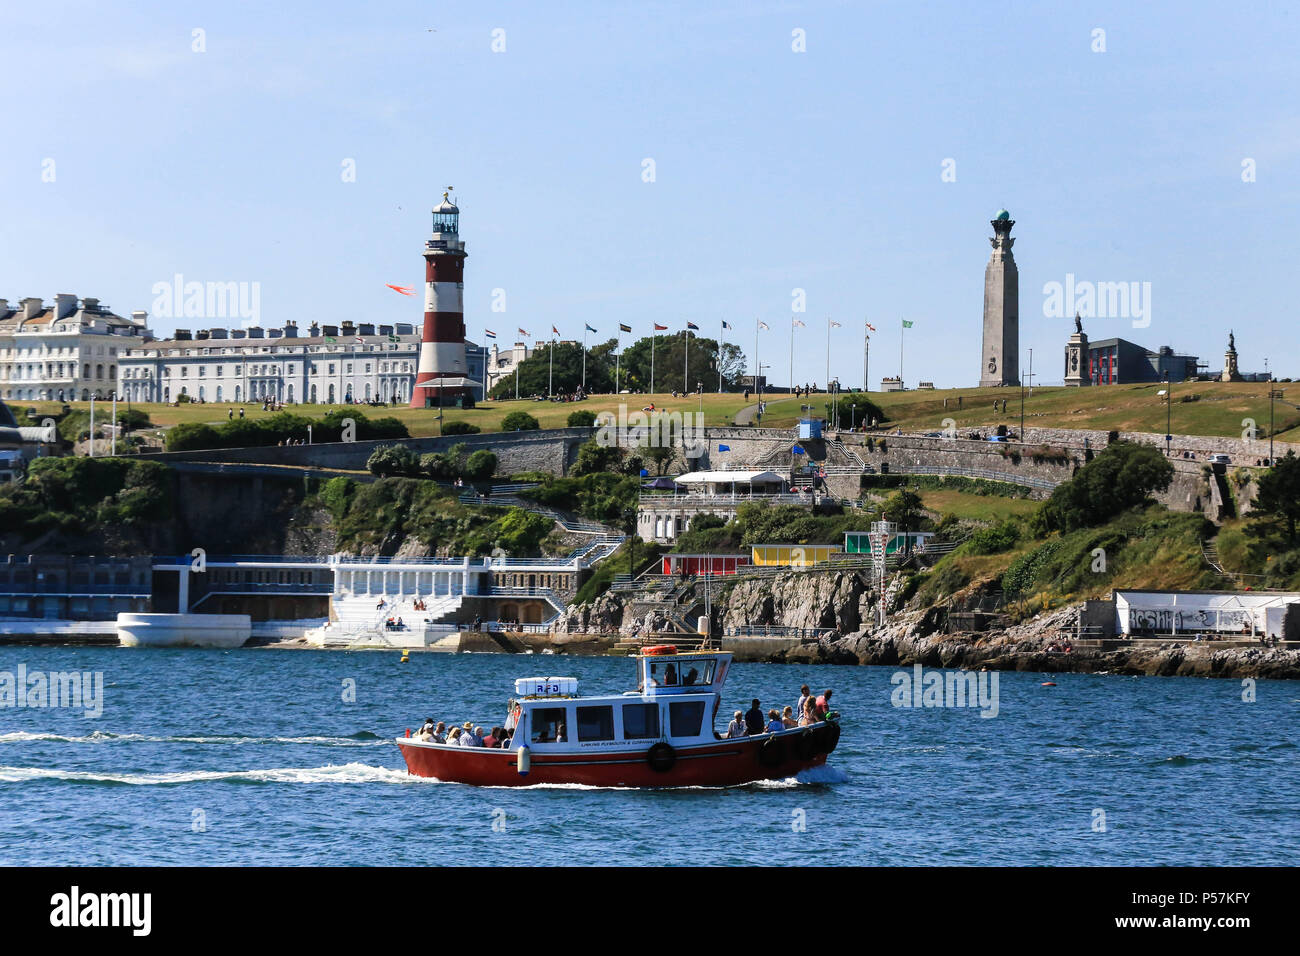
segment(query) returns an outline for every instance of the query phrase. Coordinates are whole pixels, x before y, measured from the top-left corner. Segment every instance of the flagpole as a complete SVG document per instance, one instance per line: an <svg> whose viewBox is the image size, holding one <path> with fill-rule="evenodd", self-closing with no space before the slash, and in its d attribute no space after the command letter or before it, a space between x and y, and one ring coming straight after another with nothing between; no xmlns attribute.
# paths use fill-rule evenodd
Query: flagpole
<svg viewBox="0 0 1300 956"><path fill-rule="evenodd" d="M688 327L685 331L684 370L684 384L683 393L689 393L689 349L690 331Z"/></svg>
<svg viewBox="0 0 1300 956"><path fill-rule="evenodd" d="M655 349L657 337L657 332L654 327L652 322L652 363L650 385L649 393L654 394L654 376L655 354Z"/></svg>
<svg viewBox="0 0 1300 956"><path fill-rule="evenodd" d="M902 325L903 320L900 316L900 357L899 380L899 390L903 391L903 357L905 330L906 326Z"/></svg>
<svg viewBox="0 0 1300 956"><path fill-rule="evenodd" d="M794 317L792 314L791 328L789 366L790 370L789 372L790 394L794 394L793 364L794 342Z"/></svg>
<svg viewBox="0 0 1300 956"><path fill-rule="evenodd" d="M621 337L622 331L620 327L617 337L616 358L616 362L615 387L614 391L615 395L619 394L619 374L621 362Z"/></svg>
<svg viewBox="0 0 1300 956"><path fill-rule="evenodd" d="M548 375L548 400L553 396L553 359L555 340L554 327L551 346L548 349L548 358L549 362Z"/></svg>
<svg viewBox="0 0 1300 956"><path fill-rule="evenodd" d="M869 392L869 374L868 370L869 354L869 335L866 326L866 321L864 317L864 343L863 388L864 392Z"/></svg>
<svg viewBox="0 0 1300 956"><path fill-rule="evenodd" d="M718 373L718 393L722 394L722 372L721 363L722 349L724 342L723 337L725 326L725 320L720 320L720 323L724 323L720 328L716 358Z"/></svg>
<svg viewBox="0 0 1300 956"><path fill-rule="evenodd" d="M830 359L830 344L831 336L830 332L831 326L831 320L827 316L827 347L826 376L825 381L828 393L830 389L830 375L829 371Z"/></svg>
<svg viewBox="0 0 1300 956"><path fill-rule="evenodd" d="M583 344L582 367L582 390L585 395L586 389L586 340L587 328L584 322Z"/></svg>

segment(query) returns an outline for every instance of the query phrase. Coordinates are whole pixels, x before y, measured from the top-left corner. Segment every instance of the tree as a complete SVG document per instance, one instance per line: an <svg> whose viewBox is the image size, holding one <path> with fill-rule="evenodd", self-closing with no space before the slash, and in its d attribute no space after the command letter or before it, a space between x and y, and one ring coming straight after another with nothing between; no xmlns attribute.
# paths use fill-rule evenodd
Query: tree
<svg viewBox="0 0 1300 956"><path fill-rule="evenodd" d="M548 395L548 383L553 394L576 392L583 380L583 347L581 342L542 342L537 345L530 356L518 366L518 391L521 396ZM614 369L612 353L616 340L588 349L586 360L586 385L588 393L604 393L612 391ZM491 390L490 397L496 399L512 398L515 394L516 376L511 375L501 379Z"/></svg>
<svg viewBox="0 0 1300 956"><path fill-rule="evenodd" d="M578 455L572 473L575 477L604 471L618 471L623 450L613 445L602 445L593 439L583 444L579 449Z"/></svg>
<svg viewBox="0 0 1300 956"><path fill-rule="evenodd" d="M533 415L518 409L506 415L502 420L501 427L502 432L533 430L537 430L541 427L539 422Z"/></svg>
<svg viewBox="0 0 1300 956"><path fill-rule="evenodd" d="M1297 520L1300 516L1300 460L1293 451L1288 451L1287 455L1280 459L1258 479L1258 489L1253 510L1272 516L1286 524L1288 543L1294 544L1296 540Z"/></svg>
<svg viewBox="0 0 1300 956"><path fill-rule="evenodd" d="M485 449L481 449L469 454L463 468L463 476L470 481L485 481L494 475L498 462L498 458L494 452Z"/></svg>
<svg viewBox="0 0 1300 956"><path fill-rule="evenodd" d="M689 368L686 363L686 331L673 334L660 334L654 342L654 388L656 392L693 391L699 382L707 392L716 389L718 374L718 342L714 339L691 334L689 345ZM652 338L646 337L631 344L624 351L621 358L620 388L650 390ZM721 353L724 390L739 390L741 377L745 372L745 356L740 346L724 342Z"/></svg>
<svg viewBox="0 0 1300 956"><path fill-rule="evenodd" d="M826 403L827 419L832 423L832 427L846 430L856 426L869 425L874 420L878 423L888 420L881 408L863 393L853 391L839 394L838 401Z"/></svg>
<svg viewBox="0 0 1300 956"><path fill-rule="evenodd" d="M478 434L481 430L479 426L461 421L451 421L444 424L441 429L442 435L446 436L472 434Z"/></svg>
<svg viewBox="0 0 1300 956"><path fill-rule="evenodd" d="M1094 460L1086 464L1069 480L1058 486L1033 518L1034 532L1040 534L1054 530L1065 531L1101 525L1125 510L1143 504L1152 493L1167 489L1173 479L1174 467L1157 448L1128 442L1117 442L1107 446Z"/></svg>

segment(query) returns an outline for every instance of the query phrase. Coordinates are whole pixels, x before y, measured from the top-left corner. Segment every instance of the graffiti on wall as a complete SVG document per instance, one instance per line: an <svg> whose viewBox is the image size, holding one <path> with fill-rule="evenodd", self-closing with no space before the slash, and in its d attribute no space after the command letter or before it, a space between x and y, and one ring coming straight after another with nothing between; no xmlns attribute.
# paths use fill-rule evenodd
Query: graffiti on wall
<svg viewBox="0 0 1300 956"><path fill-rule="evenodd" d="M1252 620L1250 612L1239 608L1216 610L1203 609L1189 610L1166 608L1145 608L1129 606L1129 631L1145 631L1164 632L1200 630L1225 631L1239 631L1249 628Z"/></svg>

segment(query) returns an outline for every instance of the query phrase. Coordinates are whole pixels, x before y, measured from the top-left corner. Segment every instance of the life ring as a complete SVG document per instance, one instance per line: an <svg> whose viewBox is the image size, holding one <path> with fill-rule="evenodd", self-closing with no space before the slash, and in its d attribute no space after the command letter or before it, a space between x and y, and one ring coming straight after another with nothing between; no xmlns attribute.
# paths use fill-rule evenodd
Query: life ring
<svg viewBox="0 0 1300 956"><path fill-rule="evenodd" d="M819 751L817 733L810 728L808 728L794 738L794 748L796 756L801 760L806 761L816 756Z"/></svg>
<svg viewBox="0 0 1300 956"><path fill-rule="evenodd" d="M676 761L675 749L668 743L661 741L652 746L647 753L646 759L652 770L658 773L666 773L672 769Z"/></svg>
<svg viewBox="0 0 1300 956"><path fill-rule="evenodd" d="M650 656L673 655L677 654L677 649L675 645L655 645L643 648L643 656Z"/></svg>
<svg viewBox="0 0 1300 956"><path fill-rule="evenodd" d="M764 742L758 750L758 761L763 767L773 768L782 764L785 760L785 745L783 740L773 737Z"/></svg>

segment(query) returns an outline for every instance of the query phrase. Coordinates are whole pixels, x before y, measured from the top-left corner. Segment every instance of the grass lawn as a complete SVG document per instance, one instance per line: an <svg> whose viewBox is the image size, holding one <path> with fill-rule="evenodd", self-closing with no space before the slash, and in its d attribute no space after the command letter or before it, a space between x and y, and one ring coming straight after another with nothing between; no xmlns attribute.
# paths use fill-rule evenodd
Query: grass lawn
<svg viewBox="0 0 1300 956"><path fill-rule="evenodd" d="M937 515L951 513L960 518L996 523L1014 517L1028 516L1043 503L1037 500L989 495L985 496L958 491L932 490L922 489L920 493L925 509Z"/></svg>
<svg viewBox="0 0 1300 956"><path fill-rule="evenodd" d="M1038 387L1025 397L1025 426L1165 433L1166 411L1159 384L1078 387ZM491 401L469 410L443 409L444 421L463 421L477 425L485 432L496 431L506 413L521 409L536 417L543 428L563 427L570 412L580 410L617 412L622 404L631 412L653 403L658 410L682 413L703 412L706 426L733 425L737 412L749 405L739 393L707 393L701 396L642 395L599 395L579 403L550 403L527 400ZM945 417L953 419L959 429L989 428L1002 423L1016 429L1020 421L1020 389L961 389L869 393L889 417L888 428L922 432L943 430ZM1230 383L1202 382L1173 385L1172 428L1175 434L1241 436L1244 419L1253 418L1260 436L1266 438L1269 419L1268 383ZM320 417L333 408L355 409L370 417L392 416L404 422L414 437L438 435L437 410L394 407L295 405L289 410L310 417ZM183 422L222 423L238 404L139 405L156 425L165 427ZM810 397L770 397L762 427L792 427L803 415L824 416L828 396L818 393ZM1274 415L1279 439L1300 441L1300 409L1286 400L1300 403L1300 383L1275 383L1274 387L1289 391L1285 399L1275 403ZM17 402L10 405L21 422L26 408L37 408L37 417L59 411L57 402ZM258 404L244 404L246 417L265 416ZM1000 399L1007 399L1007 413L1000 412ZM999 411L992 409L994 397L999 398ZM1199 399L1185 402L1180 398L1194 395Z"/></svg>

